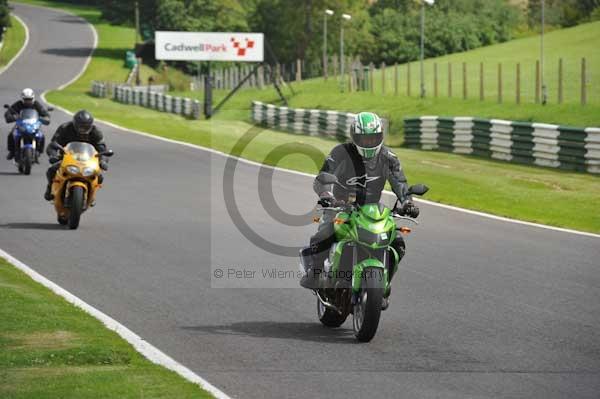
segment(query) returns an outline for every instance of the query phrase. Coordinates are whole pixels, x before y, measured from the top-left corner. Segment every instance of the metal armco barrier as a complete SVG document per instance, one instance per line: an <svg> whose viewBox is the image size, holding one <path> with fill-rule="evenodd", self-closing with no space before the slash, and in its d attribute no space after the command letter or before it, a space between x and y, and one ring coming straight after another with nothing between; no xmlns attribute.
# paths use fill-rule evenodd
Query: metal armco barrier
<svg viewBox="0 0 600 399"><path fill-rule="evenodd" d="M279 130L300 134L318 136L316 135L339 137L349 137L350 126L356 114L343 112L311 109L294 109L286 107L281 107L256 101L252 101L251 116L253 122L262 126ZM389 123L387 119L382 119L384 126L384 130L389 130Z"/></svg>
<svg viewBox="0 0 600 399"><path fill-rule="evenodd" d="M493 119L489 120L469 117L448 118L433 116L425 116L418 118L404 119L405 147L444 151L462 154L469 154L511 162L551 167L593 173L600 173L600 128L578 128L538 123L527 123Z"/></svg>
<svg viewBox="0 0 600 399"><path fill-rule="evenodd" d="M141 89L128 86L115 86L112 91L114 100L121 103L126 104L136 105L157 110L163 112L173 113L196 119L200 119L201 115L201 106L199 101L188 98L175 97L159 92L148 91L147 89ZM99 97L108 97L107 85L101 82L92 82L92 95Z"/></svg>

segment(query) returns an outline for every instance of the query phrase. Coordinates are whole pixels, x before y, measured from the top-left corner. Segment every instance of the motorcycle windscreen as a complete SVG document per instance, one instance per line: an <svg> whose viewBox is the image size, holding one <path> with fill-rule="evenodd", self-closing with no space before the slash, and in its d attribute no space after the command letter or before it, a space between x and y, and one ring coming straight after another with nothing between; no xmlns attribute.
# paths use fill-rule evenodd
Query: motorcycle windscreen
<svg viewBox="0 0 600 399"><path fill-rule="evenodd" d="M36 123L39 119L39 115L35 109L24 109L20 114L20 119L26 124L32 124Z"/></svg>
<svg viewBox="0 0 600 399"><path fill-rule="evenodd" d="M97 152L95 148L91 144L83 142L70 142L64 149L71 154L78 161L84 162L89 160L95 156Z"/></svg>

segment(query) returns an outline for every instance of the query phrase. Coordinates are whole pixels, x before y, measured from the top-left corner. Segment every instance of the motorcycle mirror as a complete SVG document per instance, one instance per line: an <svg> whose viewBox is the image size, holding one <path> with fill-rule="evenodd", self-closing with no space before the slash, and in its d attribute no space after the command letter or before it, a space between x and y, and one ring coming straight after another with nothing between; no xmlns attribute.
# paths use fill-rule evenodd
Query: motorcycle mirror
<svg viewBox="0 0 600 399"><path fill-rule="evenodd" d="M8 104L4 104L4 108L7 109L11 108L10 107Z"/></svg>
<svg viewBox="0 0 600 399"><path fill-rule="evenodd" d="M48 112L53 112L55 110L54 107L49 107L47 108Z"/></svg>
<svg viewBox="0 0 600 399"><path fill-rule="evenodd" d="M322 184L325 185L333 184L338 183L338 180L336 176L332 174L325 172L321 172L317 177L317 181Z"/></svg>
<svg viewBox="0 0 600 399"><path fill-rule="evenodd" d="M424 195L429 189L430 188L423 184L418 184L414 185L409 188L409 193L412 194L420 196Z"/></svg>

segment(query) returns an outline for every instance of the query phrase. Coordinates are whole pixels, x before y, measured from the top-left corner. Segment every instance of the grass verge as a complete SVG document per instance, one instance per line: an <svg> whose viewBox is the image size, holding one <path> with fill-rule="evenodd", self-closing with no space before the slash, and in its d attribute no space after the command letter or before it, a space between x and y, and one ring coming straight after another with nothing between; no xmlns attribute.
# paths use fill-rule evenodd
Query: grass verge
<svg viewBox="0 0 600 399"><path fill-rule="evenodd" d="M25 43L26 33L25 27L21 23L19 20L12 16L11 17L11 26L4 34L3 46L0 50L0 69L7 64L14 58Z"/></svg>
<svg viewBox="0 0 600 399"><path fill-rule="evenodd" d="M401 160L410 182L425 182L433 188L426 196L430 200L518 219L593 232L600 232L600 215L597 211L597 202L600 197L600 180L597 176L529 166L524 166L460 155L394 148ZM48 94L48 100L72 111L82 108L92 111L96 117L132 129L216 149L226 153L232 153L259 162L273 164L273 153L286 155L277 163L279 167L314 173L318 167L299 152L307 146L314 147L324 154L337 143L333 140L317 137L309 137L264 130L257 134L247 134L253 127L242 119L248 119L248 106L253 94L250 90L235 96L224 111L211 121L192 121L173 115L116 103L110 100L91 97L88 93L91 79L116 73L122 64L110 63L106 58L106 50L134 36L131 29L112 26L100 21L98 11L87 8L79 14L98 26L99 38L99 49L85 74L75 83L61 91L54 91ZM292 101L312 101L311 106L332 104L341 109L354 110L358 102L351 106L352 95L348 95L347 104L339 98L329 101L326 95L310 94L310 86L322 84L312 80L305 83L306 92L299 93ZM273 90L263 90L257 97L266 101L277 98ZM240 155L234 150L236 143L249 143ZM47 5L53 4L79 13L76 9L54 2L43 2ZM368 101L363 101L363 108L377 109ZM382 100L371 97L374 103Z"/></svg>
<svg viewBox="0 0 600 399"><path fill-rule="evenodd" d="M211 395L174 373L152 363L146 359L115 333L105 328L102 323L34 281L0 257L0 349L0 397L8 399L27 398L175 398L211 398Z"/></svg>

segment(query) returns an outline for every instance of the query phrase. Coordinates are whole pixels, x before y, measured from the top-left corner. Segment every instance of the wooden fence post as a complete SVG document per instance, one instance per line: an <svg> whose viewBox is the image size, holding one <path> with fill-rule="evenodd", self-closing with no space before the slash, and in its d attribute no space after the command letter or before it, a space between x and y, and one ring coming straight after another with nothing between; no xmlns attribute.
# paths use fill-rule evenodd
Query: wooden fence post
<svg viewBox="0 0 600 399"><path fill-rule="evenodd" d="M502 82L502 63L499 63L498 66L498 103L502 103L503 99L503 95L502 91L503 87Z"/></svg>
<svg viewBox="0 0 600 399"><path fill-rule="evenodd" d="M257 72L257 83L258 89L262 90L264 85L264 68L262 64L258 67Z"/></svg>
<svg viewBox="0 0 600 399"><path fill-rule="evenodd" d="M369 71L370 89L371 93L374 93L374 70L375 72L374 64L371 62L369 65Z"/></svg>
<svg viewBox="0 0 600 399"><path fill-rule="evenodd" d="M480 64L480 80L480 101L484 101L485 97L484 90L484 65L482 61Z"/></svg>
<svg viewBox="0 0 600 399"><path fill-rule="evenodd" d="M334 54L332 58L333 72L333 77L337 79L338 75L338 59L337 55Z"/></svg>
<svg viewBox="0 0 600 399"><path fill-rule="evenodd" d="M535 102L536 104L540 102L540 60L536 61L535 80Z"/></svg>
<svg viewBox="0 0 600 399"><path fill-rule="evenodd" d="M521 72L520 63L517 63L516 66L516 104L520 104L521 102Z"/></svg>
<svg viewBox="0 0 600 399"><path fill-rule="evenodd" d="M302 63L300 59L297 59L296 62L296 78L295 76L296 82L301 82L302 78Z"/></svg>
<svg viewBox="0 0 600 399"><path fill-rule="evenodd" d="M382 88L382 94L384 94L385 96L386 82L386 66L385 62L382 62L381 67Z"/></svg>
<svg viewBox="0 0 600 399"><path fill-rule="evenodd" d="M394 66L394 95L397 96L398 94L398 63L396 62Z"/></svg>
<svg viewBox="0 0 600 399"><path fill-rule="evenodd" d="M451 98L452 96L452 67L450 62L448 62L448 97Z"/></svg>
<svg viewBox="0 0 600 399"><path fill-rule="evenodd" d="M407 96L411 97L411 76L410 63L407 63Z"/></svg>
<svg viewBox="0 0 600 399"><path fill-rule="evenodd" d="M437 98L438 96L438 67L437 63L434 63L434 97Z"/></svg>
<svg viewBox="0 0 600 399"><path fill-rule="evenodd" d="M463 99L465 99L466 100L468 96L467 91L467 66L465 62L464 61L462 66L463 78Z"/></svg>
<svg viewBox="0 0 600 399"><path fill-rule="evenodd" d="M587 81L587 71L586 58L584 57L581 61L581 104L586 106L587 102L587 89L586 85Z"/></svg>
<svg viewBox="0 0 600 399"><path fill-rule="evenodd" d="M562 58L559 58L558 75L558 104L562 104L563 102L563 62Z"/></svg>
<svg viewBox="0 0 600 399"><path fill-rule="evenodd" d="M348 56L346 62L347 67L348 83L348 91L351 92L353 91L353 86L354 88L353 81L352 62L352 60L350 56Z"/></svg>

